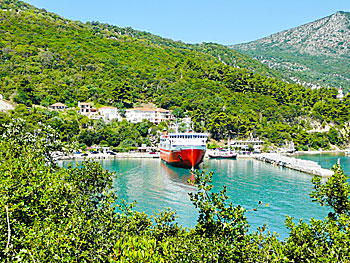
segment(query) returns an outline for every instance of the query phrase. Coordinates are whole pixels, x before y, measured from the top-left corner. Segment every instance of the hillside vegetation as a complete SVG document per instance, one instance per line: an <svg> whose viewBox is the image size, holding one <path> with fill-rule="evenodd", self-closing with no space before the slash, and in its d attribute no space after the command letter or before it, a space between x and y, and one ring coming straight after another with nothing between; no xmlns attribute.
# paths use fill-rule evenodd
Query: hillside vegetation
<svg viewBox="0 0 350 263"><path fill-rule="evenodd" d="M252 57L298 82L299 81L309 85L339 87L343 87L346 91L350 91L349 81L350 77L350 13L344 12L337 12L337 13L310 23L269 36L246 44L241 44L230 47Z"/></svg>
<svg viewBox="0 0 350 263"><path fill-rule="evenodd" d="M196 130L210 132L213 138L219 140L228 136L246 137L251 134L281 146L288 141L293 141L300 149L315 148L328 148L332 145L344 146L348 141L349 97L341 101L335 98L337 93L336 89L325 89L312 90L299 85L290 84L224 63L217 58L220 47L213 44L193 45L191 49L184 44L167 40L145 33L137 32L139 39L130 33L118 33L119 28L94 22L85 24L68 20L45 10L39 10L18 1L1 1L0 29L3 34L0 43L1 52L0 91L7 98L28 106L34 104L46 106L55 102L62 102L70 106L76 106L78 101L92 101L98 104L116 106L120 108L133 106L143 102L152 102L162 107L179 111L191 116ZM81 133L86 134L84 125L75 123L79 120L72 116L69 122L75 125L69 140L76 140ZM328 124L335 127L325 133L308 133L315 121L324 126ZM42 121L50 123L58 121L54 115L36 110ZM103 132L95 142L106 141L109 133ZM60 124L62 135L66 125ZM3 119L9 121L9 116Z"/></svg>
<svg viewBox="0 0 350 263"><path fill-rule="evenodd" d="M254 59L252 59L248 56L222 45L213 43L191 44L187 44L180 41L175 41L151 34L150 33L136 30L130 27L122 28L115 26L94 21L87 24L92 26L94 31L99 32L102 30L106 30L113 35L123 35L139 39L146 40L158 46L169 47L174 47L178 49L184 49L201 52L202 53L209 54L216 58L224 64L239 68L243 68L248 70L268 77L272 77L279 80L285 79L289 80L287 77L263 64Z"/></svg>

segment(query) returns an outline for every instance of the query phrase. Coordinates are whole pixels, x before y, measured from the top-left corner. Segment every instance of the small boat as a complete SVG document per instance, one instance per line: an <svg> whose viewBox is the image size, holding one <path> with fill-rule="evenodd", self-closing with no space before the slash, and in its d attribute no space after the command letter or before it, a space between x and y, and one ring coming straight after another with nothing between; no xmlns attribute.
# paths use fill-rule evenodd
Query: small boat
<svg viewBox="0 0 350 263"><path fill-rule="evenodd" d="M221 148L218 149L210 152L211 153L208 153L209 158L226 159L236 159L237 157L237 153L232 151L231 152L230 145L230 138L228 138L228 150L225 150Z"/></svg>
<svg viewBox="0 0 350 263"><path fill-rule="evenodd" d="M231 151L219 150L214 150L216 151L212 151L207 155L211 158L224 159L236 159L237 157L237 153Z"/></svg>

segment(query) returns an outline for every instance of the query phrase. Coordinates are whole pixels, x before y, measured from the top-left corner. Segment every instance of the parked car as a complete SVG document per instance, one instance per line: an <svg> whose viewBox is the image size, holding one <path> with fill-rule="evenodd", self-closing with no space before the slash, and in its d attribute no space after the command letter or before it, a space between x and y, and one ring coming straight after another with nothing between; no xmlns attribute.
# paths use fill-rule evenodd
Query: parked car
<svg viewBox="0 0 350 263"><path fill-rule="evenodd" d="M105 153L112 155L116 155L116 153L112 151L108 151Z"/></svg>
<svg viewBox="0 0 350 263"><path fill-rule="evenodd" d="M88 154L87 153L83 153L83 154L80 155L82 156L88 156Z"/></svg>
<svg viewBox="0 0 350 263"><path fill-rule="evenodd" d="M100 152L96 151L91 151L91 154L98 154Z"/></svg>

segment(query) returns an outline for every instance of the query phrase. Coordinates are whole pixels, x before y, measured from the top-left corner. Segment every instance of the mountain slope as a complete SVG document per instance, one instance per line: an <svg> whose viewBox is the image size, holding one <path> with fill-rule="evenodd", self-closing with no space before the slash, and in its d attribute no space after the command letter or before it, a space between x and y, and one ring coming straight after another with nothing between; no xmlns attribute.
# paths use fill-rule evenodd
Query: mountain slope
<svg viewBox="0 0 350 263"><path fill-rule="evenodd" d="M302 82L315 84L319 86L332 86L337 87L341 86L349 91L350 69L350 13L342 12L337 13L319 20L291 29L245 44L230 46L232 48L248 55L294 79Z"/></svg>
<svg viewBox="0 0 350 263"><path fill-rule="evenodd" d="M148 35L144 38L118 32L119 28L94 22L86 24L65 19L58 15L34 8L17 1L0 1L0 33L0 92L4 97L26 105L39 104L45 106L60 101L71 107L76 106L78 101L92 101L96 104L113 105L122 108L130 107L144 102L151 102L166 109L176 109L191 116L195 130L208 132L216 139L221 139L228 134L240 137L246 137L253 133L266 140L282 145L287 141L294 141L295 145L309 145L313 148L328 147L330 140L328 134L315 135L306 132L310 127L309 122L328 123L335 125L345 125L350 118L349 95L342 101L335 98L337 93L336 89L324 89L312 90L299 85L292 84L267 77L229 63L223 63L227 49L213 44L193 46ZM6 7L4 3L15 4L16 8ZM341 144L347 140L346 136L336 143Z"/></svg>
<svg viewBox="0 0 350 263"><path fill-rule="evenodd" d="M84 24L86 26L90 26L93 32L100 34L101 33L110 38L117 38L121 36L127 36L135 39L146 40L155 45L162 47L171 47L183 49L200 52L206 54L212 55L224 64L240 68L244 68L248 70L268 77L272 77L279 80L285 79L290 81L286 76L253 59L248 56L222 45L213 43L191 44L187 44L180 41L175 41L145 32L136 30L130 27L126 27L124 28L95 21ZM12 0L0 0L0 8L9 10L19 10L23 11L30 10L40 14L40 12L57 17L57 15L48 12L44 9L38 9L24 2Z"/></svg>
<svg viewBox="0 0 350 263"><path fill-rule="evenodd" d="M130 27L123 28L116 26L98 22L96 21L86 23L90 25L93 31L97 33L102 32L100 31L108 32L106 36L112 38L122 35L146 41L160 47L171 47L199 52L211 55L226 65L228 65L239 68L244 68L252 72L260 74L264 76L271 77L280 80L285 79L290 80L286 76L253 59L246 55L222 45L213 43L192 44L188 44L181 41L175 41L146 32L135 30Z"/></svg>

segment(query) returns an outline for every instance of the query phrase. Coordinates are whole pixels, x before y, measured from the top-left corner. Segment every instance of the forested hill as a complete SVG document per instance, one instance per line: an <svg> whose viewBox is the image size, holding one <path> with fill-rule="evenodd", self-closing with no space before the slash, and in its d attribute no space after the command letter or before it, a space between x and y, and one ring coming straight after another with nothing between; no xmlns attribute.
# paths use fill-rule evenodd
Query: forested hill
<svg viewBox="0 0 350 263"><path fill-rule="evenodd" d="M0 45L0 92L7 98L26 105L39 104L45 106L60 101L70 106L76 106L78 101L92 101L101 105L114 105L120 108L134 106L142 102L153 102L159 106L169 109L178 109L191 115L196 131L209 131L216 140L228 134L244 137L252 133L278 144L293 140L298 145L309 145L314 148L345 143L347 139L347 124L350 116L349 97L341 101L335 98L337 93L336 89L327 89L311 90L299 85L290 84L240 68L222 62L224 55L218 60L218 53L213 55L207 50L217 45L209 44L188 47L184 44L175 45L174 41L166 40L144 33L138 32L139 36L131 36L130 32L118 33L119 28L98 23L84 23L68 20L45 10L39 10L18 1L1 1L0 30L1 34ZM333 140L337 131L333 130L331 134L311 134L306 132L315 121L324 125L329 123L338 127L339 139Z"/></svg>
<svg viewBox="0 0 350 263"><path fill-rule="evenodd" d="M278 33L272 35L249 43L231 46L234 49L244 53L287 75L295 80L320 86L329 86L338 87L342 86L345 90L350 91L350 87L349 83L350 77L350 13L340 11L332 15L304 25Z"/></svg>
<svg viewBox="0 0 350 263"><path fill-rule="evenodd" d="M91 26L94 32L99 32L102 30L108 31L111 38L114 34L121 35L125 35L134 38L147 40L158 46L167 47L173 47L179 49L185 49L199 52L213 56L226 65L229 65L238 68L243 68L255 73L261 74L261 75L274 78L280 80L286 80L292 82L287 76L282 74L279 72L272 69L260 62L232 49L222 45L214 43L188 44L181 41L175 41L146 32L135 30L130 27L123 28L95 21L89 22L86 24Z"/></svg>

